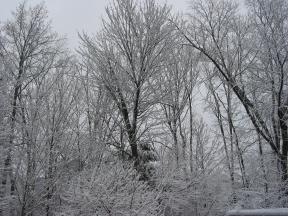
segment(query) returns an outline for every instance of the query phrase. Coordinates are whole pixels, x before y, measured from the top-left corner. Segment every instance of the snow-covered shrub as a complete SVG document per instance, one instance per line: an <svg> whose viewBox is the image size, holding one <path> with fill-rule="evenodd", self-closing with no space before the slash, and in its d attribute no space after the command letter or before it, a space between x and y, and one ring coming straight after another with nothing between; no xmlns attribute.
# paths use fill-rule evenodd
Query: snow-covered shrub
<svg viewBox="0 0 288 216"><path fill-rule="evenodd" d="M61 195L61 204L56 211L56 215L83 215L87 216L92 215L136 215L158 215L160 211L158 202L157 201L159 195L156 190L152 189L145 181L139 181L139 176L133 167L119 162L114 164L107 164L87 170L82 172L67 183L63 192Z"/></svg>
<svg viewBox="0 0 288 216"><path fill-rule="evenodd" d="M223 215L228 207L228 199L229 191L227 191L227 185L228 183L220 172L216 172L209 175L202 175L204 174L184 176L182 170L176 169L171 169L167 168L158 173L157 186L158 190L162 192L159 198L163 215L168 216L187 215L200 216L204 215L211 216Z"/></svg>

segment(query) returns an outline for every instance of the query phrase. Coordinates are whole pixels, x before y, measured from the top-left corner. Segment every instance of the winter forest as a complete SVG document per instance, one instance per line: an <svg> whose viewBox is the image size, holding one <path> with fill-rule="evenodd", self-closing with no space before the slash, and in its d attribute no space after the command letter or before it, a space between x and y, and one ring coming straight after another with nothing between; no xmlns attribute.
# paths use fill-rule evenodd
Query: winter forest
<svg viewBox="0 0 288 216"><path fill-rule="evenodd" d="M288 50L288 0L248 0L240 7L237 0L191 0L187 6L187 14L175 13L170 5L151 0L111 0L107 5L101 28L93 33L78 32L79 43L76 49L71 49L65 38L55 32L45 3L33 5L26 1L20 3L8 19L0 21L0 216L36 216L40 215L55 216L81 215L140 216L153 215L166 216L222 216L231 209L279 208L288 206Z"/></svg>

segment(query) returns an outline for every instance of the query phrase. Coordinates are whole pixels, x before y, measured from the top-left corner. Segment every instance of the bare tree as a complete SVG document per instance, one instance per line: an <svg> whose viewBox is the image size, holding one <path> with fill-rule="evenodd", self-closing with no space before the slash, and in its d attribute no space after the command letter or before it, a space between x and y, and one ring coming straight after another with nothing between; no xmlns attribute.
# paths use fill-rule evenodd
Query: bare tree
<svg viewBox="0 0 288 216"><path fill-rule="evenodd" d="M15 195L15 191L17 176L13 170L13 155L16 149L15 148L19 143L19 139L23 139L20 145L25 149L24 156L26 159L26 170L23 196L21 199L22 210L20 211L22 215L28 214L25 209L29 207L26 201L30 199L34 189L35 183L34 179L36 161L35 154L36 149L35 136L37 121L34 119L38 117L39 107L42 101L40 97L44 97L38 94L42 82L50 71L57 67L61 66L62 62L58 61L63 51L61 41L51 29L50 23L47 20L47 12L43 3L29 9L25 3L21 3L18 7L11 20L5 23L2 29L2 33L3 37L0 43L1 53L1 59L4 63L5 69L9 75L10 83L9 89L10 91L10 124L9 141L4 144L7 151L4 162L4 169L1 175L1 198L8 194ZM5 185L11 185L10 189ZM31 105L36 105L36 107L31 107ZM15 206L10 209L15 209Z"/></svg>
<svg viewBox="0 0 288 216"><path fill-rule="evenodd" d="M191 128L193 123L191 118L193 118L192 105L193 91L197 83L199 71L197 67L198 60L198 56L194 54L190 48L181 46L181 44L175 46L173 51L167 55L167 60L165 72L163 74L159 79L159 87L161 91L162 98L160 102L165 118L165 123L171 133L173 141L173 148L175 152L176 166L184 169L184 170L187 175L187 170L189 159L190 158L191 160L189 164L191 171L192 167L192 158L193 153L192 148L192 140L193 132ZM187 123L191 127L187 128ZM189 118L189 124L186 119ZM179 44L179 41L175 42ZM188 158L189 154L191 157Z"/></svg>
<svg viewBox="0 0 288 216"><path fill-rule="evenodd" d="M103 32L99 34L96 40L90 38L85 34L81 36L82 42L82 55L88 59L91 68L94 73L94 77L95 81L104 86L118 108L123 119L125 131L127 134L132 156L136 162L136 166L140 162L139 157L139 151L137 142L143 132L139 122L144 115L150 110L152 105L156 102L153 93L154 78L160 75L165 56L170 47L172 26L168 21L170 10L166 5L162 6L157 5L154 1L148 0L140 4L133 0L116 0L112 6L106 8L108 20L103 22Z"/></svg>
<svg viewBox="0 0 288 216"><path fill-rule="evenodd" d="M282 179L284 183L287 179L287 150L285 122L281 120L283 129L282 134L285 136L281 138L282 148L280 150L274 138L273 130L270 130L270 126L265 120L265 116L263 116L252 99L244 80L255 61L258 56L258 51L254 49L259 35L255 36L252 26L244 19L237 15L238 9L237 4L231 1L216 1L209 0L205 1L197 1L192 5L193 11L191 15L191 23L190 30L185 31L180 29L187 41L189 45L193 47L203 55L203 61L210 62L227 83L240 101L256 130L261 136L270 146L273 151L281 160ZM282 119L284 113L280 108L278 118ZM274 0L269 3L273 4Z"/></svg>
<svg viewBox="0 0 288 216"><path fill-rule="evenodd" d="M248 1L248 5L254 16L251 16L253 21L253 25L256 29L256 33L259 39L259 44L257 48L259 49L259 54L257 59L262 63L255 65L255 71L251 71L252 75L252 79L255 79L255 83L257 87L262 88L262 95L266 93L269 94L269 100L264 100L271 109L268 119L271 123L272 127L271 132L276 147L279 152L279 160L281 168L280 169L282 173L282 180L286 181L288 178L287 162L288 146L288 136L286 116L287 116L287 74L285 71L287 67L288 54L287 43L287 24L288 19L287 15L288 7L287 1L282 0L278 1ZM263 82L267 85L264 87L260 85L264 83Z"/></svg>

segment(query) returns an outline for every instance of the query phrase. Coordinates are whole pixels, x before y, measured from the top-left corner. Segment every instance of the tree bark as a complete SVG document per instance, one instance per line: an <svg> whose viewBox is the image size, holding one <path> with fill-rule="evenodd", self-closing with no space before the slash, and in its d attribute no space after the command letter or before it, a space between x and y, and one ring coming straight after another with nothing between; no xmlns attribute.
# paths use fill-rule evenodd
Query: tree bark
<svg viewBox="0 0 288 216"><path fill-rule="evenodd" d="M278 115L280 120L280 124L282 140L282 149L280 158L281 160L281 167L282 175L281 173L282 182L287 186L288 175L287 171L287 162L288 144L288 129L286 121L286 116L288 113L287 105L282 107L280 107L278 111Z"/></svg>

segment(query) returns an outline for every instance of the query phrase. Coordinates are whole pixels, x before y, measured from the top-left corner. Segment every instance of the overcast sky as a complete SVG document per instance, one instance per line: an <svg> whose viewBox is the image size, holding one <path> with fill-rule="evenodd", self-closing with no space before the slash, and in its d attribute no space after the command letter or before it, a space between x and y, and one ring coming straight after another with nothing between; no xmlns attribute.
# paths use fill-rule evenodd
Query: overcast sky
<svg viewBox="0 0 288 216"><path fill-rule="evenodd" d="M77 46L78 40L77 31L85 31L89 33L94 33L98 31L101 25L101 18L105 13L105 7L109 2L109 0L46 0L45 3L48 9L49 13L49 17L52 21L52 25L55 31L62 35L65 35L68 39L69 43L74 47ZM23 0L0 0L1 5L0 8L0 21L2 22L11 16L11 11L14 11L16 7ZM155 0L162 3L167 2L168 4L173 6L173 10L176 11L185 12L187 8L188 2L190 0ZM27 0L28 5L34 5L38 3L42 2L42 0Z"/></svg>

